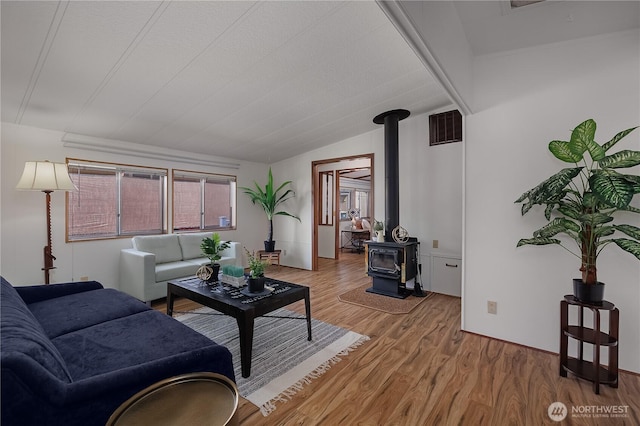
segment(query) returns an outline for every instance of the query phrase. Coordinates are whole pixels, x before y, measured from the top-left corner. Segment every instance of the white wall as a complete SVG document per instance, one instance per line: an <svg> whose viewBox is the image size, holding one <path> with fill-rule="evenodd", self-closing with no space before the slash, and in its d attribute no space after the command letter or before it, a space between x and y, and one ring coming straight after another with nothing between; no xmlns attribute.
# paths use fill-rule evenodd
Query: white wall
<svg viewBox="0 0 640 426"><path fill-rule="evenodd" d="M73 149L64 147L61 141L62 133L25 126L2 123L1 136L1 208L2 220L0 226L1 242L0 273L13 285L25 285L43 282L43 248L46 243L45 198L41 192L19 191L14 189L26 161L45 160L64 162L66 157L109 162L230 174L237 176L238 186L253 186L253 179L263 185L266 181L268 166L263 164L240 162L240 169L232 169L191 164L173 161L134 157L127 155ZM53 192L52 197L52 242L56 268L51 273L51 283L76 280L83 276L99 281L107 287L118 288L118 270L120 249L131 247L130 238L70 243L65 243L65 193ZM251 250L261 249L268 230L268 223L262 209L251 204L250 199L238 190L238 200L237 231L220 231L222 238L240 242ZM176 155L185 156L183 152L175 151ZM281 262L287 265L285 256ZM168 195L171 204L171 189ZM276 227L276 237L280 236ZM308 199L304 195L301 200Z"/></svg>
<svg viewBox="0 0 640 426"><path fill-rule="evenodd" d="M572 292L571 279L579 276L579 261L560 247L515 247L519 238L528 237L545 222L542 211L531 212L523 217L514 201L523 193L565 166L548 153L547 144L554 139L567 140L576 125L591 117L598 123L596 139L603 144L619 131L640 124L640 32L632 31L477 58L474 64L474 98L479 112L466 118L465 171L465 246L464 250L463 329L473 332L554 352L559 352L559 303L563 296ZM640 261L611 245L599 258L599 280L606 283L605 297L620 308L620 368L640 373ZM640 150L640 132L635 131L615 147ZM640 216L628 214L620 222L640 226ZM488 315L487 300L498 301L498 315ZM634 204L640 206L637 195Z"/></svg>
<svg viewBox="0 0 640 426"><path fill-rule="evenodd" d="M457 254L461 253L462 237L462 142L434 147L428 145L428 114L422 114L405 119L399 123L400 212L399 223L421 242L421 262L423 266L422 277L426 289L429 284L430 250L432 239L439 239L441 249ZM274 174L280 180L294 180L297 191L311 191L311 162L319 160L374 153L373 181L374 191L374 208L373 215L376 219L384 221L385 210L384 128L372 123L373 131L273 164ZM300 259L303 263L296 266L311 269L311 245L312 225L310 219L301 223L289 221L286 225L290 233L300 237L295 248L300 251ZM304 210L304 217L311 217L311 212ZM311 209L310 203L303 208Z"/></svg>

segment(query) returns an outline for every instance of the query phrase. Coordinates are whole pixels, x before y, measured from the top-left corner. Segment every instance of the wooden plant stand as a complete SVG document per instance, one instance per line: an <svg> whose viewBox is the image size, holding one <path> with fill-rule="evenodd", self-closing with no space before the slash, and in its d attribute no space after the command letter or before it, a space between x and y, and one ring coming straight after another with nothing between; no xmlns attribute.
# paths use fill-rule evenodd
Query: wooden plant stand
<svg viewBox="0 0 640 426"><path fill-rule="evenodd" d="M566 295L561 302L560 362L560 376L567 377L567 371L579 377L593 382L594 394L600 394L600 384L607 384L613 388L618 388L618 345L619 311L612 303L605 301L598 305L587 304L579 301L572 295ZM568 309L569 305L578 307L578 325L568 325ZM569 357L567 353L569 336L578 341L578 351L577 358ZM609 311L609 333L601 332L601 311ZM590 309L593 314L593 328L584 327L584 309ZM593 348L593 361L584 361L584 343L592 344ZM600 361L600 350L602 346L608 347L608 366L601 366Z"/></svg>

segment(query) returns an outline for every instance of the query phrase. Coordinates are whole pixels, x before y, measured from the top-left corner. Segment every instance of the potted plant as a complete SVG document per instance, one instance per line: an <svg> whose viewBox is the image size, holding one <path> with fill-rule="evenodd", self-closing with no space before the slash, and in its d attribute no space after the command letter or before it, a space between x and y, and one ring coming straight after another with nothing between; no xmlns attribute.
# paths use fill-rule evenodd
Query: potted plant
<svg viewBox="0 0 640 426"><path fill-rule="evenodd" d="M378 243L379 242L384 242L384 225L382 221L378 221L374 219L374 224L373 222L372 229L375 231Z"/></svg>
<svg viewBox="0 0 640 426"><path fill-rule="evenodd" d="M218 262L221 258L221 252L230 247L230 241L222 242L219 233L213 233L211 237L204 237L201 244L201 249L204 255L210 260L213 271L212 275L209 281L214 282L218 280L220 265Z"/></svg>
<svg viewBox="0 0 640 426"><path fill-rule="evenodd" d="M248 290L252 293L258 293L264 291L265 280L264 273L265 268L268 264L255 256L255 252L250 252L245 246L245 251L248 257L249 267Z"/></svg>
<svg viewBox="0 0 640 426"><path fill-rule="evenodd" d="M275 189L274 188L272 172L270 167L268 174L268 178L267 183L263 189L258 183L254 181L255 188L241 187L240 189L251 198L252 204L259 204L265 211L269 224L267 239L264 243L266 252L273 252L275 248L275 242L273 239L273 216L278 215L288 216L296 219L300 221L300 218L285 211L277 210L279 205L283 203L289 199L294 197L295 193L290 189L284 188L292 182L288 180Z"/></svg>
<svg viewBox="0 0 640 426"><path fill-rule="evenodd" d="M584 303L598 303L603 300L604 284L598 281L596 262L598 256L605 247L613 243L640 260L640 227L624 224L614 224L614 215L620 211L640 213L640 209L630 205L634 196L640 192L640 176L632 174L622 174L618 170L640 165L640 151L623 150L613 153L606 153L637 127L621 131L602 146L595 141L596 123L591 118L574 128L569 141L551 141L547 147L555 157L566 163L574 163L573 167L564 168L535 187L521 195L515 202L522 203L521 215L525 214L535 205L545 205L544 215L548 223L533 233L533 238L521 239L516 246L558 244L580 259L582 277L574 280L574 296ZM576 252L569 249L556 237L560 234L568 236L579 247ZM627 237L613 236L617 231Z"/></svg>

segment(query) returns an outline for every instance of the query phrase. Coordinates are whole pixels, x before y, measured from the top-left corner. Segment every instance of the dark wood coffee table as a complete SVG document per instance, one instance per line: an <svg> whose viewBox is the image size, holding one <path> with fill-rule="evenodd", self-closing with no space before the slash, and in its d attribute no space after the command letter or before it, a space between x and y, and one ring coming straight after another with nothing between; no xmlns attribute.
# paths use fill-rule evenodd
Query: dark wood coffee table
<svg viewBox="0 0 640 426"><path fill-rule="evenodd" d="M254 322L255 318L262 316L300 300L305 300L308 340L312 341L310 303L310 293L308 287L273 279L267 278L265 285L274 289L269 294L256 296L252 295L246 295L234 287L221 283L215 286L210 286L196 277L169 281L167 287L167 314L172 316L175 297L179 296L187 298L236 319L239 329L242 377L250 377Z"/></svg>

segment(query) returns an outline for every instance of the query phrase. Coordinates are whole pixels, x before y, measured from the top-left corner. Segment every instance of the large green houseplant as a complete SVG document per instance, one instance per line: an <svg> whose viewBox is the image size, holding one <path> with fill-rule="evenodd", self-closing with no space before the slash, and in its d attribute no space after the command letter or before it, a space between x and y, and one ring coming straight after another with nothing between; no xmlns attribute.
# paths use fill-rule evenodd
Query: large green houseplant
<svg viewBox="0 0 640 426"><path fill-rule="evenodd" d="M626 224L614 224L614 215L620 211L640 213L640 209L631 205L634 196L640 192L640 177L636 174L624 174L617 171L640 165L640 151L623 150L613 153L607 152L637 127L621 131L602 146L595 141L596 123L590 118L573 129L569 141L553 140L547 147L556 158L566 163L574 163L573 167L564 168L535 187L521 195L515 202L522 203L521 214L525 214L535 205L545 205L544 213L548 223L533 233L533 238L520 239L516 246L559 244L581 260L582 279L574 279L574 294L581 302L596 303L602 301L604 285L598 281L596 262L601 250L612 243L640 260L640 228ZM555 237L564 234L577 244L578 251L574 252L563 245L562 241ZM625 234L621 237L615 233Z"/></svg>
<svg viewBox="0 0 640 426"><path fill-rule="evenodd" d="M263 189L258 183L254 181L255 188L241 187L240 189L249 196L253 204L257 204L261 206L265 212L269 222L269 226L267 238L265 242L265 251L269 252L273 252L275 247L275 242L273 239L273 216L278 215L288 216L301 221L299 217L282 210L278 210L278 207L287 200L295 196L295 191L285 188L292 183L287 180L275 189L271 168L269 168L267 183Z"/></svg>

